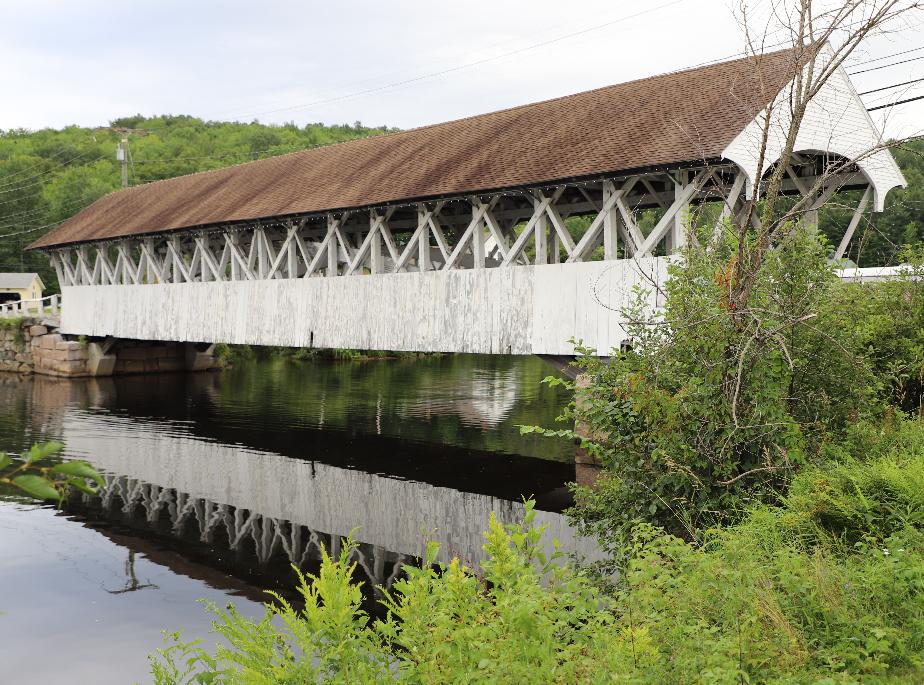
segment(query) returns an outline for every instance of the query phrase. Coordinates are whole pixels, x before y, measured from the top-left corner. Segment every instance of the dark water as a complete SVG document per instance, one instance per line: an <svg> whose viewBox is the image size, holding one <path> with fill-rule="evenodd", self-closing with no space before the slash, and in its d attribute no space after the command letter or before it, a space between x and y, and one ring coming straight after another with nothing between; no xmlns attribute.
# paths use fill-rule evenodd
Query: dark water
<svg viewBox="0 0 924 685"><path fill-rule="evenodd" d="M68 456L90 459L106 476L102 497L72 496L63 510L0 499L0 656L3 682L50 683L77 680L95 683L148 682L146 656L160 644L162 630L183 629L187 637L208 637L208 617L196 599L225 604L231 599L245 615L260 615L263 589L272 588L291 596L293 565L316 571L321 546L336 551L347 534L359 543L353 557L368 588L367 606L376 609L374 586L390 587L405 563L414 563L430 538L441 542L443 559L455 555L473 564L482 559L481 534L490 511L511 522L522 514L522 495L536 497L541 519L565 548L592 555L593 544L575 537L558 511L569 502L565 484L575 478L571 446L519 433L517 424L551 424L567 397L538 383L553 370L537 358L459 356L434 359L339 363L301 363L277 359L249 362L226 372L61 381L0 376L0 450L17 451L41 440L62 439Z"/></svg>

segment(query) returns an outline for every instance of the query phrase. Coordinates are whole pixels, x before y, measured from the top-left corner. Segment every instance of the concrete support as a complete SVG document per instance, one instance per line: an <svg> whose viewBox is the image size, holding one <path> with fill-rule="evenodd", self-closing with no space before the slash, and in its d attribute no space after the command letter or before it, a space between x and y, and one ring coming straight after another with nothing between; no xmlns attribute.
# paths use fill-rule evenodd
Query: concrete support
<svg viewBox="0 0 924 685"><path fill-rule="evenodd" d="M101 342L93 342L89 343L87 349L88 355L87 368L89 375L94 377L111 376L114 372L117 359L116 355L111 353L112 343L112 339Z"/></svg>
<svg viewBox="0 0 924 685"><path fill-rule="evenodd" d="M202 349L194 343L185 343L185 350L186 370L191 371L199 371L208 370L215 367L216 364L214 354L215 345L211 344L206 346Z"/></svg>
<svg viewBox="0 0 924 685"><path fill-rule="evenodd" d="M592 486L598 479L603 466L600 460L578 445L575 456L575 482L581 486ZM579 374L575 380L575 396L576 410L575 433L582 438L591 438L590 426L581 419L582 408L587 405L586 390L589 386L591 380L587 374Z"/></svg>

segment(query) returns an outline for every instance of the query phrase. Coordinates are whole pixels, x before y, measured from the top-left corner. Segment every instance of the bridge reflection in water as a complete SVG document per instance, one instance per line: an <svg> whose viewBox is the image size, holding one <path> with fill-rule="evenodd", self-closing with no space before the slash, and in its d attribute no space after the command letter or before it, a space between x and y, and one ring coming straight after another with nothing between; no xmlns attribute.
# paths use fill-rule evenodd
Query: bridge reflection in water
<svg viewBox="0 0 924 685"><path fill-rule="evenodd" d="M548 527L547 542L557 539L565 551L595 557L595 543L578 537L559 513L564 483L574 478L574 464L392 438L384 435L332 431L296 425L237 426L220 401L230 376L214 375L146 378L97 379L65 384L36 379L31 387L33 409L47 412L46 430L63 438L68 456L88 458L105 473L106 486L101 498L73 495L66 508L75 517L124 546L182 574L197 577L216 587L259 599L260 587L291 593L293 578L290 563L310 572L318 567L321 545L336 553L348 534L359 543L352 556L367 589L391 586L405 563L414 563L424 552L428 539L440 542L443 561L455 555L472 566L484 559L482 532L492 511L505 523L522 518L521 495L536 495L542 509L536 519ZM476 417L464 415L480 409L493 420L516 405L515 378L509 373L497 374L503 386L494 403L480 408L478 398L491 398L483 374L474 374L473 402L453 398L466 425L477 425ZM391 407L396 414L420 413L425 399Z"/></svg>

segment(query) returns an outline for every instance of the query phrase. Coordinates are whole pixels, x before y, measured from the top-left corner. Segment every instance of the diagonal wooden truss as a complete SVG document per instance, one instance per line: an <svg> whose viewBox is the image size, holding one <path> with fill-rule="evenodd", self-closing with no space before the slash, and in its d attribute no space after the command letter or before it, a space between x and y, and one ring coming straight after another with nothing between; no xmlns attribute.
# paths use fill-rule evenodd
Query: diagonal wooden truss
<svg viewBox="0 0 924 685"><path fill-rule="evenodd" d="M295 217L282 217L70 246L48 251L61 285L109 285L281 279L491 268L632 258L674 253L686 243L685 220L690 207L713 202L721 203L715 231L719 231L725 218L741 216L746 179L733 163L719 163L553 185ZM784 190L792 195L814 194L804 216L813 221L818 208L840 189L867 188L834 256L842 257L868 205L871 194L867 180L856 170L842 173L819 188L809 162L791 169ZM655 210L658 220L645 232L639 222L643 210ZM568 221L575 216L590 220L582 231L573 233Z"/></svg>

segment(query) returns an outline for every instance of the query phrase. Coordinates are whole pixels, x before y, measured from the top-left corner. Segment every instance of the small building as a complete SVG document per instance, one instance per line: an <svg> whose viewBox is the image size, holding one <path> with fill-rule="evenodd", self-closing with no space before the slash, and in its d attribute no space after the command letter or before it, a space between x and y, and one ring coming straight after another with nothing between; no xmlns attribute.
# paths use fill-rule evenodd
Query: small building
<svg viewBox="0 0 924 685"><path fill-rule="evenodd" d="M40 299L43 295L44 284L39 275L35 273L0 272L0 303Z"/></svg>

